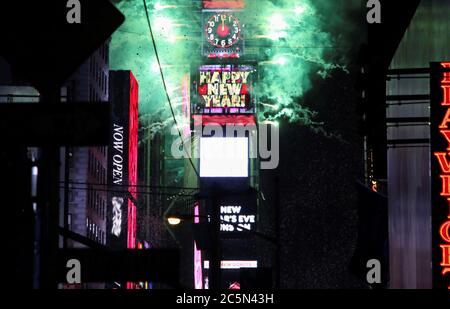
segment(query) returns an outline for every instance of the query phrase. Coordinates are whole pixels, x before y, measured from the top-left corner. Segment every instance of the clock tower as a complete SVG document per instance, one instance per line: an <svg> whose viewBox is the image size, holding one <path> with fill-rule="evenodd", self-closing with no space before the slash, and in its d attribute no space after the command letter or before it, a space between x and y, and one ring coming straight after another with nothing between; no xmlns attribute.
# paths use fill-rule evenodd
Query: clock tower
<svg viewBox="0 0 450 309"><path fill-rule="evenodd" d="M202 14L203 30L203 56L210 58L238 58L242 56L244 51L244 31L245 25L240 19L240 10L245 6L243 0L235 1L229 1L203 1L203 10Z"/></svg>

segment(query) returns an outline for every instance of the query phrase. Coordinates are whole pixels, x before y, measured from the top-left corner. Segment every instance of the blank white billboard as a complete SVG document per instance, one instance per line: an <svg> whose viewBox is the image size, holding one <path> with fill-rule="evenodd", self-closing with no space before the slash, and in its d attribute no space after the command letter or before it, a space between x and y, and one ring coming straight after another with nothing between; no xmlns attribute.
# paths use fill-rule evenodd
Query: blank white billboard
<svg viewBox="0 0 450 309"><path fill-rule="evenodd" d="M200 140L200 177L248 177L248 159L249 155L248 144L248 139L245 137L223 137L219 138L215 137L202 137Z"/></svg>

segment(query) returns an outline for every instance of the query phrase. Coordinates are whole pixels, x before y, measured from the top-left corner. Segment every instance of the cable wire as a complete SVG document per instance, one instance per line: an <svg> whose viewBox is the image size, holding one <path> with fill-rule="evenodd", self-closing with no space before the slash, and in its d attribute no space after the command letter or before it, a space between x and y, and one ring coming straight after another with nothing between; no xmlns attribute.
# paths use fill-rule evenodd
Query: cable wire
<svg viewBox="0 0 450 309"><path fill-rule="evenodd" d="M129 190L122 190L102 189L97 188L81 187L72 187L68 189L71 190L77 190L94 191L103 192L122 193L126 194L130 193L137 194L152 195L171 196L175 196L192 197L195 195L193 194L178 193L174 193L158 192L160 193L154 192L139 191ZM61 186L60 189L65 189L65 187Z"/></svg>
<svg viewBox="0 0 450 309"><path fill-rule="evenodd" d="M185 148L185 144L180 130L175 115L170 98L162 69L158 52L155 40L151 26L146 0L143 0L143 3L150 34L153 47L155 55L158 65L162 81L166 96L170 109L174 123L177 129L178 134L180 138L183 150L186 154L189 161L194 171L198 178L201 178L197 170L194 165L192 160L190 156Z"/></svg>
<svg viewBox="0 0 450 309"><path fill-rule="evenodd" d="M160 186L140 185L116 184L102 183L84 182L70 181L66 182L69 184L82 185L95 186L99 186L119 187L134 187L138 188L157 189L163 189L184 190L188 190L192 191L195 190L199 190L199 188L189 187L166 186ZM64 181L60 181L60 183L67 183Z"/></svg>

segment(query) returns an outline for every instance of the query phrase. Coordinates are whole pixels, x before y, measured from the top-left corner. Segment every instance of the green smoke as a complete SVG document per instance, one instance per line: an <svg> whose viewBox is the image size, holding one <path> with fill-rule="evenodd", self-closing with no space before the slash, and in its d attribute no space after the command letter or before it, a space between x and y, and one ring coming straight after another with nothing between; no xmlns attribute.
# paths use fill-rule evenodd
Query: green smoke
<svg viewBox="0 0 450 309"><path fill-rule="evenodd" d="M334 69L345 69L344 51L335 48L343 45L343 38L331 33L327 29L347 26L343 20L346 10L359 2L355 0L337 1L297 0L247 0L245 9L240 16L244 31L246 48L246 59L258 62L259 79L255 87L258 103L258 117L260 121L276 121L281 118L313 126L320 125L316 111L302 105L301 98L312 87L311 82L313 75L317 74L326 79ZM152 45L142 0L113 1L126 17L126 21L113 36L110 47L111 52L110 63L112 69L131 69L139 82L140 117L147 124L156 123L150 127L156 131L173 123ZM177 116L178 122L182 122L181 111L182 96L181 85L183 75L189 73L190 64L202 61L201 54L202 39L201 0L147 0L150 18L169 94Z"/></svg>

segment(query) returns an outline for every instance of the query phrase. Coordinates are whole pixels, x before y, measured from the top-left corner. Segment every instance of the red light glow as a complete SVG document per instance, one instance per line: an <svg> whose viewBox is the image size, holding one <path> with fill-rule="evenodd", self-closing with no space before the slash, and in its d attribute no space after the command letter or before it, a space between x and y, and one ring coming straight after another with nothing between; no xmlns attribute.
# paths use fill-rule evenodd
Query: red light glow
<svg viewBox="0 0 450 309"><path fill-rule="evenodd" d="M194 243L194 283L195 289L203 289L203 281L202 262L202 255L200 250L198 250L195 240ZM199 218L199 206L198 202L196 202L194 208L194 222L195 224L199 223L200 219Z"/></svg>
<svg viewBox="0 0 450 309"><path fill-rule="evenodd" d="M245 3L244 0L204 0L203 2L203 6L206 10L207 9L228 8L241 9L245 7Z"/></svg>
<svg viewBox="0 0 450 309"><path fill-rule="evenodd" d="M450 173L450 164L447 159L447 153L440 152L438 153L434 153L434 154L438 159L441 169L444 173Z"/></svg>
<svg viewBox="0 0 450 309"><path fill-rule="evenodd" d="M447 221L441 226L440 231L440 235L443 240L449 243L450 243L450 221Z"/></svg>
<svg viewBox="0 0 450 309"><path fill-rule="evenodd" d="M442 93L443 95L440 105L446 107L445 114L441 123L439 126L440 132L447 142L448 146L447 150L450 150L450 132L449 128L450 116L450 72L444 72L441 82ZM450 220L447 220L440 226L439 230L440 242L439 246L441 249L442 255L440 264L443 268L441 273L444 275L450 273ZM450 161L447 157L450 153L442 152L433 152L433 155L436 157L439 164L439 176L441 179L441 189L440 196L450 196ZM450 62L441 63L442 68L450 68ZM447 205L450 205L450 198L447 198ZM447 218L450 218L450 213L449 211ZM449 290L450 286L448 286Z"/></svg>
<svg viewBox="0 0 450 309"><path fill-rule="evenodd" d="M450 83L450 72L444 72L442 81L440 81L444 84L446 83ZM441 63L442 67L445 68L450 68L450 62L445 62Z"/></svg>
<svg viewBox="0 0 450 309"><path fill-rule="evenodd" d="M194 115L193 117L194 121L194 125L202 125L215 124L224 125L228 124L253 125L255 124L255 119L254 115Z"/></svg>
<svg viewBox="0 0 450 309"><path fill-rule="evenodd" d="M138 140L138 84L132 73L130 71L130 99L129 122L129 150L128 148L129 155L128 166L129 175L128 177L129 191L136 199L136 193L135 193L137 182L137 162ZM128 219L127 248L136 248L136 207L129 198L128 205Z"/></svg>

